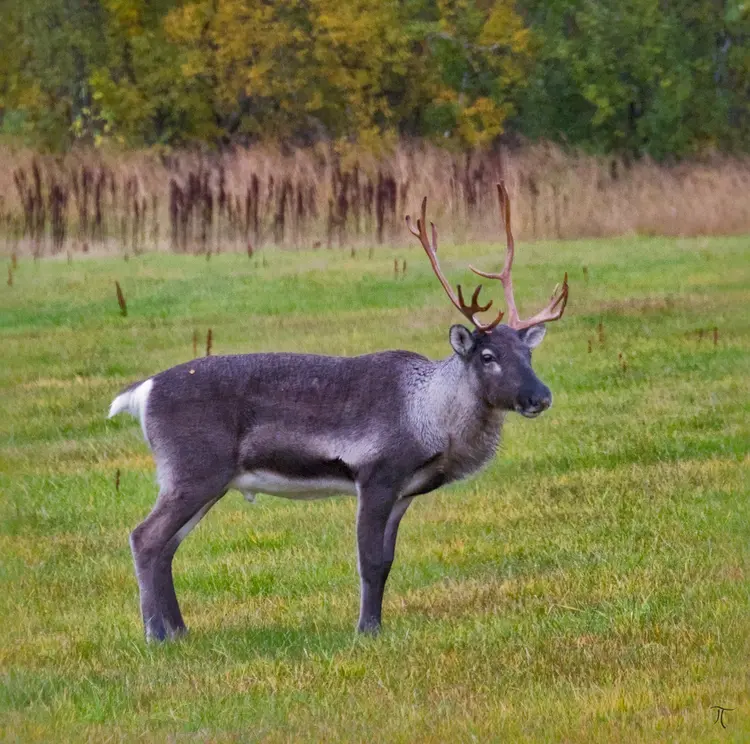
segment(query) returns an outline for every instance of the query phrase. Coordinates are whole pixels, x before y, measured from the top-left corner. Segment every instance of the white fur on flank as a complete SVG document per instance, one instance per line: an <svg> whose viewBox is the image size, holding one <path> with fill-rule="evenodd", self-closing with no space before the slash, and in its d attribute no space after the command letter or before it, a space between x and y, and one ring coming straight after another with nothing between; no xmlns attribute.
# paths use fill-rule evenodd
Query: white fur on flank
<svg viewBox="0 0 750 744"><path fill-rule="evenodd" d="M356 439L349 439L326 435L312 435L307 440L306 447L321 458L331 460L337 459L354 469L376 456L379 450L378 442L373 436Z"/></svg>
<svg viewBox="0 0 750 744"><path fill-rule="evenodd" d="M146 411L148 399L153 385L153 380L149 378L138 386L117 396L111 404L108 416L109 419L125 410L139 420L145 438L147 439L146 430Z"/></svg>

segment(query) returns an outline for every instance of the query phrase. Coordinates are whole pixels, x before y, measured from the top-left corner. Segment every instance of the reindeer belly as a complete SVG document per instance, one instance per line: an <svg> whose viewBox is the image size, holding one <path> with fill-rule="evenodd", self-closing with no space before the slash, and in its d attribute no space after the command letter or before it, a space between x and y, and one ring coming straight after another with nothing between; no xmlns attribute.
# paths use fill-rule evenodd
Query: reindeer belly
<svg viewBox="0 0 750 744"><path fill-rule="evenodd" d="M356 489L353 481L341 477L321 476L290 475L263 469L245 471L237 475L228 486L241 492L251 501L256 493L263 493L293 499L310 499L323 498L336 494L356 495Z"/></svg>
<svg viewBox="0 0 750 744"><path fill-rule="evenodd" d="M250 500L255 493L263 493L298 500L323 498L337 494L356 495L355 473L358 460L368 454L359 438L334 438L325 431L317 432L307 432L288 427L282 434L275 426L255 427L242 441L238 461L238 469L229 487L240 491Z"/></svg>

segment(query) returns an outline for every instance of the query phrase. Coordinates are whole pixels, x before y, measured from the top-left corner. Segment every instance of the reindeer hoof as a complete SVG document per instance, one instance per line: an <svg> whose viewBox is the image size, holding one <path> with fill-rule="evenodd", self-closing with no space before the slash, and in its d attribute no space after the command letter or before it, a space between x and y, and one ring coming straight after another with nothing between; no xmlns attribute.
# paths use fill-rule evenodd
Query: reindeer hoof
<svg viewBox="0 0 750 744"><path fill-rule="evenodd" d="M147 643L160 643L167 640L167 632L162 623L147 626L145 630L145 635Z"/></svg>
<svg viewBox="0 0 750 744"><path fill-rule="evenodd" d="M357 627L357 632L363 634L374 636L378 635L381 629L381 624L379 620L371 619L363 621L361 619Z"/></svg>

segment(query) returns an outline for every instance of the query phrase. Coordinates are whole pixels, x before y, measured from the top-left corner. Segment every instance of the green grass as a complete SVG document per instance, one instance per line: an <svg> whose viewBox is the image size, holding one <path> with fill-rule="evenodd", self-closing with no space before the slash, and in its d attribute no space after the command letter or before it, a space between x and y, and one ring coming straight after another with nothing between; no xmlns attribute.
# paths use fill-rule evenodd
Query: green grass
<svg viewBox="0 0 750 744"><path fill-rule="evenodd" d="M121 386L192 357L192 332L214 331L214 354L288 349L350 355L386 348L409 348L434 357L448 354L447 329L457 318L416 248L397 253L409 261L406 278L393 278L393 252L350 258L338 253L268 253L266 267L241 256L189 257L147 255L138 258L22 263L11 286L0 287L0 621L0 739L15 741L298 741L747 741L750 736L750 510L749 445L750 255L747 238L694 240L631 239L522 246L516 268L516 291L523 310L539 306L567 267L571 273L571 299L565 319L551 326L534 367L555 394L555 406L537 421L510 416L499 456L479 478L418 498L402 525L398 556L386 593L384 631L377 639L354 637L358 599L352 499L299 503L260 497L255 506L230 493L184 544L176 560L176 586L191 633L179 643L149 647L143 642L127 536L152 506L156 491L150 457L134 419L104 420L108 405ZM467 260L489 269L500 261L496 246L447 249L443 260L454 279L468 282ZM119 317L113 280L125 291L130 315ZM709 706L729 706L722 730Z"/></svg>

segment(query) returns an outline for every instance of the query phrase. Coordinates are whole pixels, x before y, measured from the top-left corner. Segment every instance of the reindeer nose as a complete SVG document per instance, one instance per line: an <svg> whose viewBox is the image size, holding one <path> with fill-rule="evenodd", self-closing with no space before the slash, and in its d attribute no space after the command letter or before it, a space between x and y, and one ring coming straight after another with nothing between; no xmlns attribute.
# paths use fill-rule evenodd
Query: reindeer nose
<svg viewBox="0 0 750 744"><path fill-rule="evenodd" d="M544 385L540 385L530 390L524 392L519 396L518 403L518 410L523 416L532 417L538 415L547 409L551 406L552 398L551 391Z"/></svg>
<svg viewBox="0 0 750 744"><path fill-rule="evenodd" d="M550 407L552 402L552 398L551 391L545 387L543 393L538 397L537 403L541 408L541 410L546 410Z"/></svg>

